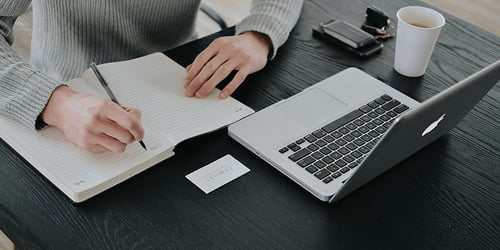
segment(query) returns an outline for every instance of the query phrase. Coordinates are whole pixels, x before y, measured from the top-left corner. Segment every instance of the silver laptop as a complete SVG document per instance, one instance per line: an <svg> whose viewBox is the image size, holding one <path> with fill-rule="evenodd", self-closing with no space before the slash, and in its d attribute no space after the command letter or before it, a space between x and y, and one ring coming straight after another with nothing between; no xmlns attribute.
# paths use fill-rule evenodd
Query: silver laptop
<svg viewBox="0 0 500 250"><path fill-rule="evenodd" d="M247 117L229 126L228 130L230 136L318 198L331 203L338 200L441 136L457 125L460 121L500 79L500 60L422 103L416 101L356 68L349 68L316 84L289 98L274 104Z"/></svg>

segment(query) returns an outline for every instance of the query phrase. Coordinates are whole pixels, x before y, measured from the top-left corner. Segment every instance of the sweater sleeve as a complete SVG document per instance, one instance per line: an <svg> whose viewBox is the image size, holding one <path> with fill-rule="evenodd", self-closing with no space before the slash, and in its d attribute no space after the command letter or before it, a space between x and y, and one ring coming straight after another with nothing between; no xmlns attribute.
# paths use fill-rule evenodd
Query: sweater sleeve
<svg viewBox="0 0 500 250"><path fill-rule="evenodd" d="M273 47L270 55L270 59L274 58L279 47L284 44L288 37L290 32L295 25L299 17L302 8L303 0L253 0L251 5L250 14L244 19L236 25L236 34L240 34L249 31L254 31L262 33L266 35L270 38Z"/></svg>
<svg viewBox="0 0 500 250"><path fill-rule="evenodd" d="M13 40L13 32L12 28L17 17L24 13L31 1L29 0L11 0L0 2L0 115L17 121L32 128L37 128L37 119L45 107L52 93L61 83L53 79L33 68L28 64L24 63L11 47Z"/></svg>

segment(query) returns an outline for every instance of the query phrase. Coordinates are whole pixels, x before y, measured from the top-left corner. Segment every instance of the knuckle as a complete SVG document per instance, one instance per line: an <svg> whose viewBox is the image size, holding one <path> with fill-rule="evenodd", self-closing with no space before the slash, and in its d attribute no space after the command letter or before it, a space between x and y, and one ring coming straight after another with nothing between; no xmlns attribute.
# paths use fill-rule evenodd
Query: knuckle
<svg viewBox="0 0 500 250"><path fill-rule="evenodd" d="M245 61L249 61L247 60L251 59L251 54L247 51L240 51L239 56L239 57Z"/></svg>
<svg viewBox="0 0 500 250"><path fill-rule="evenodd" d="M244 51L242 50L241 50L239 45L236 43L229 43L225 45L227 48L233 51Z"/></svg>
<svg viewBox="0 0 500 250"><path fill-rule="evenodd" d="M210 72L214 72L217 68L217 65L213 62L212 61L208 62L205 66L205 69Z"/></svg>
<svg viewBox="0 0 500 250"><path fill-rule="evenodd" d="M213 83L209 82L208 82L200 88L200 92L203 94L206 94L210 92L212 88Z"/></svg>
<svg viewBox="0 0 500 250"><path fill-rule="evenodd" d="M208 55L206 55L206 54L202 52L203 53L198 54L198 57L197 55L195 61L207 61L208 59Z"/></svg>
<svg viewBox="0 0 500 250"><path fill-rule="evenodd" d="M235 75L235 81L239 83L243 82L245 80L246 76L246 74L241 72L241 70L239 73Z"/></svg>
<svg viewBox="0 0 500 250"><path fill-rule="evenodd" d="M219 74L221 75L225 75L229 73L231 69L227 65L223 65L219 67Z"/></svg>
<svg viewBox="0 0 500 250"><path fill-rule="evenodd" d="M189 86L189 89L192 91L194 91L198 89L198 88L201 84L201 82L199 78L195 78L191 83Z"/></svg>

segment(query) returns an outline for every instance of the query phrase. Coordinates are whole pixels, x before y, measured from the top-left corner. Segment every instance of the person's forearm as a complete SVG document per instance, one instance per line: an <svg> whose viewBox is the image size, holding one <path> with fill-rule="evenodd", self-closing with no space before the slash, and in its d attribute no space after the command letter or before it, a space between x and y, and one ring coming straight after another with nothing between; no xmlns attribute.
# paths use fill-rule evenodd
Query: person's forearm
<svg viewBox="0 0 500 250"><path fill-rule="evenodd" d="M17 54L11 47L12 39L12 25L15 19L15 15L20 13L13 12L10 17L0 16L0 114L20 122L30 127L34 128L38 117L44 108L50 97L53 90L61 84L37 70L33 69L30 65L23 63ZM6 8L16 12L16 6L12 7L13 4L4 1L4 6L0 6L0 13L6 13ZM17 6L19 12L21 12L23 6ZM23 1L16 0L18 4L22 5Z"/></svg>

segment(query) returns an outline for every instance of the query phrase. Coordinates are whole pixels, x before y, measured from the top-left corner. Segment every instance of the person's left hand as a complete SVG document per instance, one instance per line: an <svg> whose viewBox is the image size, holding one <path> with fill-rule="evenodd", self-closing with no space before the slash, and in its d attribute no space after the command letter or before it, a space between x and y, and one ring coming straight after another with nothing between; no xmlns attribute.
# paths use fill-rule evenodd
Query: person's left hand
<svg viewBox="0 0 500 250"><path fill-rule="evenodd" d="M196 57L192 64L187 67L187 74L184 86L185 88L185 95L190 97L194 96L198 98L202 98L208 95L215 87L219 83L229 75L234 70L238 71L234 77L219 94L219 98L225 98L232 94L248 75L262 69L267 64L268 55L272 45L269 39L266 35L256 32L251 31L239 35L226 37L217 38L203 51Z"/></svg>

